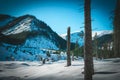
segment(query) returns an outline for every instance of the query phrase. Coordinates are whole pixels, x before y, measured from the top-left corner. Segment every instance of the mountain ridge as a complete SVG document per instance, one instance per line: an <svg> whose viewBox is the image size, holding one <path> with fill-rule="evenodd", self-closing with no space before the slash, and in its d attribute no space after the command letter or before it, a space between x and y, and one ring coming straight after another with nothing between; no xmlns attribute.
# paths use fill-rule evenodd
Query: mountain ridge
<svg viewBox="0 0 120 80"><path fill-rule="evenodd" d="M37 18L31 15L25 15L20 17L19 17L14 20L13 21L13 22L8 24L4 27L0 29L1 30L0 33L1 31L1 36L6 36L5 37L7 38L4 39L4 37L3 38L2 42L3 41L6 41L5 39L9 39L9 40L12 39L16 39L15 42L19 41L20 40L21 42L21 37L19 36L17 37L16 35L22 35L23 41L27 39L24 38L30 37L29 36L33 37L34 36L35 38L35 34L37 37L37 35L41 35L45 34L43 35L49 38L52 38L54 40L56 39L51 37L54 36L60 40L62 40L63 44L65 42L67 42L61 38L58 34L53 31L52 30L47 24L42 21L37 20ZM26 29L28 31L23 31L23 33L20 33L20 30L20 29L17 30L16 28L16 31L14 27L17 27L15 25L17 24L24 19L27 19L25 18L30 18L34 20L31 20L32 24L27 25L32 27L29 28L28 26ZM21 22L18 26L20 26L21 29L22 25L21 27L22 24L24 28L25 25L22 23ZM13 28L13 30L9 30L9 28ZM17 32L18 30L19 32L19 33ZM59 46L58 43L57 46ZM25 34L23 35L21 34Z"/></svg>
<svg viewBox="0 0 120 80"><path fill-rule="evenodd" d="M92 32L92 39L94 43L94 38L97 32L97 39L100 42L100 46L101 46L101 44L102 44L108 41L109 42L112 41L112 34L113 34L113 31L111 30L94 31ZM75 32L71 32L71 42L75 43L75 44L78 43L79 44L79 46L83 46L84 45L84 31L75 31ZM63 39L66 39L67 35L66 34L62 34L60 35ZM103 40L103 38L106 40L102 41ZM107 38L105 38L105 35ZM108 39L110 39L109 41ZM108 38L108 39L107 39Z"/></svg>

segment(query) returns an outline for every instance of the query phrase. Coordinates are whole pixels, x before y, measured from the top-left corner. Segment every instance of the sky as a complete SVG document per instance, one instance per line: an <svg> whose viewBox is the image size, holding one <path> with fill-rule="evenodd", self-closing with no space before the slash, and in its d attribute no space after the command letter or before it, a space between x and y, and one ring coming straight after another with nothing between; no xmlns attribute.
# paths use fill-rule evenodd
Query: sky
<svg viewBox="0 0 120 80"><path fill-rule="evenodd" d="M52 30L58 33L59 34L63 34L67 32L67 27L70 26L71 28L71 32L80 31L84 29L84 0L0 0L0 14L6 14L17 17L27 14L30 14L36 16L36 18L43 21L52 28ZM91 4L91 8L92 24L92 29L93 31L106 30L112 30L112 19L111 21L110 17L113 16L113 12L115 8L116 0L92 0Z"/></svg>

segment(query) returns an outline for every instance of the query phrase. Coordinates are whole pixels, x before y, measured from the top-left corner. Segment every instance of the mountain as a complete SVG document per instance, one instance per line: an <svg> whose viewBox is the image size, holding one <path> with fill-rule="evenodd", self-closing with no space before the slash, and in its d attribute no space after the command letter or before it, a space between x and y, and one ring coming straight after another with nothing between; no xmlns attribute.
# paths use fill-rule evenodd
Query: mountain
<svg viewBox="0 0 120 80"><path fill-rule="evenodd" d="M113 38L112 35L114 34L109 33L111 34L105 34L99 37L97 37L98 46L101 47L104 45L104 44L113 42ZM93 42L95 41L94 39Z"/></svg>
<svg viewBox="0 0 120 80"><path fill-rule="evenodd" d="M97 33L96 39L99 47L103 47L105 44L109 44L113 42L113 31L111 30L106 30L102 31L94 31L92 36L93 42L94 44L95 38L95 34ZM113 47L112 44L111 47Z"/></svg>
<svg viewBox="0 0 120 80"><path fill-rule="evenodd" d="M111 34L114 32L111 30L103 30L101 31L93 31L92 33L92 37L94 37L97 32L97 36L100 37L104 35Z"/></svg>
<svg viewBox="0 0 120 80"><path fill-rule="evenodd" d="M82 31L78 31L71 33L71 39L70 40L71 42L76 44L76 42L80 45L78 46L83 46L84 41L83 38L84 32ZM60 35L62 38L66 40L67 38L67 34L64 34Z"/></svg>
<svg viewBox="0 0 120 80"><path fill-rule="evenodd" d="M94 37L97 32L97 39L99 46L101 46L105 43L108 42L112 42L113 40L112 39L112 35L113 31L111 30L105 30L101 31L93 31L92 34L92 39L94 43ZM71 42L76 43L76 42L80 45L78 46L83 46L84 44L84 31L75 31L77 32L72 32L71 35ZM61 34L63 35L59 35L64 39L66 39L67 35L65 34Z"/></svg>
<svg viewBox="0 0 120 80"><path fill-rule="evenodd" d="M25 15L17 18L15 18L11 21L7 23L7 24L0 28L0 52L1 60L11 60L9 59L13 58L17 60L21 60L19 59L26 60L35 60L37 55L39 55L41 57L45 57L46 55L46 51L44 51L45 49L48 50L60 50L58 49L66 50L66 40L65 40L62 38L50 28L47 24L42 21L38 20L35 16L29 15ZM72 44L73 47L70 48L73 48L74 46L74 44Z"/></svg>

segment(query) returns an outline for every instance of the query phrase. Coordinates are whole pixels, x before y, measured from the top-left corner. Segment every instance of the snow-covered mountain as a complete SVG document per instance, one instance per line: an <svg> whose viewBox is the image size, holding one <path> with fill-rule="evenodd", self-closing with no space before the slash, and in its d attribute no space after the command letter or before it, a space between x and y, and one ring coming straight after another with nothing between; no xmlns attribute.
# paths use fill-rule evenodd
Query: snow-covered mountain
<svg viewBox="0 0 120 80"><path fill-rule="evenodd" d="M71 35L71 39L70 40L71 42L76 44L77 43L80 45L78 46L82 46L84 42L83 35L84 37L84 32L82 31L75 31L77 32L72 32ZM64 34L60 35L62 38L66 40L67 38L67 34Z"/></svg>
<svg viewBox="0 0 120 80"><path fill-rule="evenodd" d="M63 39L56 33L45 23L44 22L39 20L35 17L31 15L25 15L14 19L7 24L3 27L0 28L0 59L3 60L8 59L13 57L14 58L18 60L22 59L23 60L35 60L37 55L41 56L42 57L46 57L45 51L43 50L47 49L54 50L58 50L60 49L65 50L66 48L66 40Z"/></svg>
<svg viewBox="0 0 120 80"><path fill-rule="evenodd" d="M101 31L93 31L92 33L92 37L94 37L97 32L97 36L100 37L104 35L111 34L113 33L113 30L103 30Z"/></svg>
<svg viewBox="0 0 120 80"><path fill-rule="evenodd" d="M77 32L72 32L71 35L71 42L76 43L80 44L79 45L79 46L83 46L84 42L84 31L75 31ZM101 31L93 31L92 34L92 38L94 41L94 37L97 32L97 38L101 39L102 38L105 36L111 35L113 32L112 30L103 30ZM67 35L68 34L64 34L60 35L63 39L66 39ZM110 38L112 39L111 36ZM106 41L105 39L104 41Z"/></svg>

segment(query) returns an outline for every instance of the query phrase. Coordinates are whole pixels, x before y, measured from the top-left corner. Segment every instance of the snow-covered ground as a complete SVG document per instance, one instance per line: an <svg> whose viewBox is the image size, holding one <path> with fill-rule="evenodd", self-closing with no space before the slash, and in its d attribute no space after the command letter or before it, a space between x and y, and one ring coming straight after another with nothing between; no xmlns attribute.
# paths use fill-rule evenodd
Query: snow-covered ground
<svg viewBox="0 0 120 80"><path fill-rule="evenodd" d="M47 62L46 64L42 65L41 62L28 62L12 61L1 61L0 64L0 80L83 80L84 78L84 74L80 73L83 71L84 63L84 61L82 60L76 61L72 61L72 66L68 67L64 66L66 65L66 61L64 60L60 60L62 61L54 62L55 63ZM120 58L116 58L118 59L108 59L100 61L94 61L95 73L93 76L93 80L120 80Z"/></svg>

